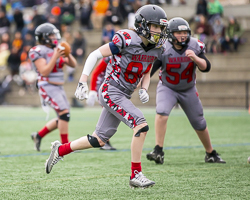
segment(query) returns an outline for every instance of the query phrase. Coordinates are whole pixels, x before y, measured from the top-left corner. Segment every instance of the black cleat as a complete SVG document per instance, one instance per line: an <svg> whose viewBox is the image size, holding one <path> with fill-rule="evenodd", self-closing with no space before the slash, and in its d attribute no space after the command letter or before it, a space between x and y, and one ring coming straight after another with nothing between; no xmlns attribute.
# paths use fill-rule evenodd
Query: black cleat
<svg viewBox="0 0 250 200"><path fill-rule="evenodd" d="M219 155L214 149L211 153L207 153L206 151L205 162L208 163L226 163Z"/></svg>
<svg viewBox="0 0 250 200"><path fill-rule="evenodd" d="M147 159L151 161L154 160L156 164L163 164L164 162L164 153L163 151L159 153L160 152L151 151L153 152L151 152L146 155Z"/></svg>
<svg viewBox="0 0 250 200"><path fill-rule="evenodd" d="M31 137L34 142L35 146L34 147L35 150L40 151L41 139L43 139L39 136L38 132L35 132L31 134Z"/></svg>

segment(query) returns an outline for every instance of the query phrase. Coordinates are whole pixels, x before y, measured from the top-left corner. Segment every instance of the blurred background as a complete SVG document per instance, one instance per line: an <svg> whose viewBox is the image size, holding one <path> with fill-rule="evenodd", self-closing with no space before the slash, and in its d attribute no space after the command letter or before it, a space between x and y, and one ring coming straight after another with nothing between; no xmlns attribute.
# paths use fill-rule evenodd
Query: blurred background
<svg viewBox="0 0 250 200"><path fill-rule="evenodd" d="M165 10L169 19L179 16L185 18L190 24L192 31L192 36L198 38L206 44L207 55L213 67L209 73L201 73L197 70L197 86L203 106L212 107L249 108L250 56L250 0L244 0L92 0L0 0L0 106L9 106L16 105L40 107L40 101L35 84L36 80L36 74L27 56L29 49L35 45L34 31L38 25L47 22L54 24L61 32L62 40L66 41L71 45L72 51L78 62L78 66L75 70L65 69L65 83L64 87L72 107L80 107L85 106L85 102L77 102L73 96L86 58L90 52L96 49L103 44L109 42L117 30L125 28L133 28L134 14L138 8L146 4L157 4ZM158 72L152 78L149 90L150 100L147 104L141 104L136 91L131 100L138 106L155 106L155 93L158 80Z"/></svg>

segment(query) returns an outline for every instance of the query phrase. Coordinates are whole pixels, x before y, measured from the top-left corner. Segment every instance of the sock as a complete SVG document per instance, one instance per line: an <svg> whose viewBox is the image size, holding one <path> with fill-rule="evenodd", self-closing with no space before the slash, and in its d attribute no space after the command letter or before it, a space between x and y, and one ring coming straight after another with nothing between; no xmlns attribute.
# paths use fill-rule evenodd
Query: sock
<svg viewBox="0 0 250 200"><path fill-rule="evenodd" d="M58 149L59 156L63 156L68 154L72 152L73 152L71 148L70 149L70 145L71 141L70 143L66 143L61 145Z"/></svg>
<svg viewBox="0 0 250 200"><path fill-rule="evenodd" d="M159 152L158 153L162 152L163 148L163 147L158 146L160 145L156 145L155 148L155 152Z"/></svg>
<svg viewBox="0 0 250 200"><path fill-rule="evenodd" d="M45 127L41 129L38 133L38 135L42 138L50 132L50 131L45 125Z"/></svg>
<svg viewBox="0 0 250 200"><path fill-rule="evenodd" d="M131 173L132 171L131 175L131 179L133 179L135 176L135 171L140 172L141 172L141 162L137 163L131 162Z"/></svg>
<svg viewBox="0 0 250 200"><path fill-rule="evenodd" d="M69 142L68 139L68 133L64 133L66 134L60 134L61 139L61 143L64 144Z"/></svg>

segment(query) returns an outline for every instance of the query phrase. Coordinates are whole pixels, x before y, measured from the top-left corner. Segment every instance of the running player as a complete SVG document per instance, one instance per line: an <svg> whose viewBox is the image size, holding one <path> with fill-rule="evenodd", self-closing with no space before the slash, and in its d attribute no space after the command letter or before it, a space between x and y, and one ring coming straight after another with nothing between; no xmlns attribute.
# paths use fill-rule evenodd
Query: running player
<svg viewBox="0 0 250 200"><path fill-rule="evenodd" d="M150 70L153 62L162 52L162 46L166 38L166 33L167 17L165 11L157 5L145 5L136 12L135 21L136 30L130 30L126 29L118 31L114 36L111 42L102 46L90 54L87 59L77 88L75 93L76 97L82 100L88 98L88 93L87 79L98 59L104 57L112 56L112 60L108 65L106 71L105 79L99 90L99 100L103 108L94 132L92 135L88 135L66 144L62 144L58 141L52 142L51 153L45 165L47 174L51 172L53 166L64 156L73 151L103 146L115 133L121 121L134 130L131 145L131 176L129 181L130 187L135 187L146 188L154 185L155 183L144 176L141 169L141 158L142 150L147 131L149 130L146 120L140 110L129 100L138 83L142 78L141 87L139 94L140 100L144 103L148 102L149 98L147 91L150 80Z"/></svg>
<svg viewBox="0 0 250 200"><path fill-rule="evenodd" d="M195 86L196 66L202 72L208 72L211 66L209 61L205 56L205 44L195 38L190 37L191 33L190 27L186 20L177 17L170 20L168 24L168 40L165 44L165 50L161 59L156 61L151 72L151 76L159 68L161 67L160 74L160 80L157 87L156 102L155 132L156 138L156 145L153 151L147 155L147 159L152 160L159 164L163 164L164 160L164 154L163 149L168 117L172 109L177 102L181 106L202 143L206 151L205 162L218 163L226 163L212 147L206 121L203 115L203 108Z"/></svg>
<svg viewBox="0 0 250 200"><path fill-rule="evenodd" d="M110 57L104 57L104 58L100 60L100 61L93 71L91 77L90 85L90 89L89 93L88 98L86 101L87 105L90 106L94 106L95 102L98 101L98 94L97 94L100 87L104 80L105 73L107 66L108 62L110 61ZM99 148L102 150L116 150L116 148L112 147L112 146L109 140L105 143L105 145Z"/></svg>
<svg viewBox="0 0 250 200"><path fill-rule="evenodd" d="M64 56L64 51L59 49L57 46L61 38L59 31L55 26L49 23L45 23L38 26L35 31L35 35L38 45L30 49L29 53L29 57L32 62L32 65L36 68L38 75L38 82L39 94L42 99L43 104L51 106L55 111L58 117L47 122L45 126L38 132L34 132L31 136L35 144L35 149L40 152L40 147L42 138L52 131L58 128L60 133L61 141L63 143L68 143L68 123L70 119L70 106L63 88L64 78L63 68L64 64L66 64L71 67L76 67L76 60L70 53L68 57Z"/></svg>

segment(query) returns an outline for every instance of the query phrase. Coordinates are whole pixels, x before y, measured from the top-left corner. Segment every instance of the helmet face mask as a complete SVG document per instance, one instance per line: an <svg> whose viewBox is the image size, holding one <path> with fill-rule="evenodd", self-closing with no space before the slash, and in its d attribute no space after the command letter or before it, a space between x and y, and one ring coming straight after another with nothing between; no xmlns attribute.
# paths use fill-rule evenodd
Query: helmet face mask
<svg viewBox="0 0 250 200"><path fill-rule="evenodd" d="M138 34L141 35L147 39L149 43L154 44L157 46L162 46L165 41L167 38L166 30L167 24L167 17L165 12L161 7L154 5L145 5L138 10L135 15L135 29ZM155 25L162 27L160 32L153 30L156 28L152 28L152 24Z"/></svg>
<svg viewBox="0 0 250 200"><path fill-rule="evenodd" d="M61 38L61 36L58 29L52 24L50 23L45 23L38 26L35 31L35 37L36 39L40 44L47 45L52 48L56 47L59 42Z"/></svg>
<svg viewBox="0 0 250 200"><path fill-rule="evenodd" d="M178 17L171 19L169 22L167 30L168 34L168 40L170 43L178 45L183 47L187 45L190 40L191 34L191 30L187 21L182 18ZM183 36L179 37L182 39L185 38L187 39L179 41L176 37L174 33L176 33L176 32L180 33L181 32L187 32L187 34Z"/></svg>

